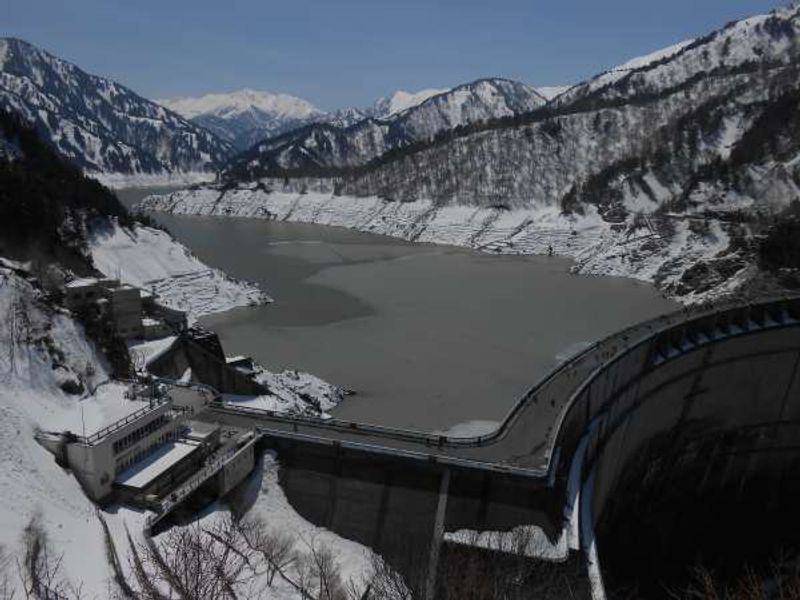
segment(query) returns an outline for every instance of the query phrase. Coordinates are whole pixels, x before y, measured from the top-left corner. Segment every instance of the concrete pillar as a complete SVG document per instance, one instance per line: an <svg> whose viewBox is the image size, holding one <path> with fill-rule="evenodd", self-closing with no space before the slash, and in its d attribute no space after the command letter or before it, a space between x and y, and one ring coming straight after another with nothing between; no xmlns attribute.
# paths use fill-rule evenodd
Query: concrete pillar
<svg viewBox="0 0 800 600"><path fill-rule="evenodd" d="M435 596L438 570L439 558L444 530L447 502L450 478L450 472L449 468L445 468L442 474L435 518L431 541L428 565L428 569L425 588L424 600L433 600Z"/></svg>

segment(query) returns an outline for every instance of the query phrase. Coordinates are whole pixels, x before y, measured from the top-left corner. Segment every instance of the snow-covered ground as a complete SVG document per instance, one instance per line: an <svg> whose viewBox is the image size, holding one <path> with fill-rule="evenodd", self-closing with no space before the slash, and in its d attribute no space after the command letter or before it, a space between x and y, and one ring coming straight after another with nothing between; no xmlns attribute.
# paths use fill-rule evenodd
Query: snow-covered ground
<svg viewBox="0 0 800 600"><path fill-rule="evenodd" d="M100 599L109 597L108 588L112 573L107 564L103 531L97 518L94 505L86 498L76 478L56 464L52 455L34 440L37 428L56 429L81 423L81 408L92 407L98 409L83 411L90 427L108 416L104 411L117 404L119 387L103 386L98 397L81 398L63 392L59 386L65 373L81 378L89 387L109 378L104 362L86 339L81 328L66 315L50 309L40 301L38 293L28 282L0 267L0 313L5 316L0 322L0 465L0 543L10 555L19 557L23 554L22 539L24 530L35 517L47 536L51 558L61 561L61 574L75 586L82 584L83 598ZM15 574L10 584L19 585Z"/></svg>
<svg viewBox="0 0 800 600"><path fill-rule="evenodd" d="M143 173L128 174L122 173L87 171L85 175L98 181L105 186L113 189L163 187L189 185L212 182L215 178L215 174L207 171L164 173L157 174Z"/></svg>
<svg viewBox="0 0 800 600"><path fill-rule="evenodd" d="M340 388L324 381L311 374L294 370L288 370L275 374L260 366L255 378L260 383L267 386L271 393L257 396L248 396L224 394L225 401L229 404L290 414L329 417L328 412L343 400L346 392Z"/></svg>
<svg viewBox="0 0 800 600"><path fill-rule="evenodd" d="M278 475L279 463L273 454L265 453L257 467L262 469L262 474L251 479L250 484L253 488L252 492L256 495L254 504L246 514L250 517L261 519L268 527L275 528L293 539L296 551L306 553L308 544L312 543L328 547L334 551L344 580L352 579L357 581L369 575L372 553L370 549L360 544L340 537L327 529L315 526L304 519L291 507L279 482Z"/></svg>
<svg viewBox="0 0 800 600"><path fill-rule="evenodd" d="M176 214L273 219L344 227L416 241L468 247L490 252L522 254L546 254L552 252L575 260L574 272L583 274L625 276L657 284L664 290L675 284L686 270L700 260L710 260L728 246L728 237L718 222L712 222L706 232L693 232L689 220L674 219L674 234L667 240L648 227L617 227L603 220L592 205L586 206L583 214L564 215L558 205L537 205L524 209L504 210L463 205L437 205L433 201L393 202L376 197L354 197L312 192L301 194L276 191L269 193L254 189L235 189L220 195L219 190L207 188L146 197L141 204L143 209ZM730 292L745 279L743 275L718 286L713 286L702 292L675 297L686 303L701 302Z"/></svg>
<svg viewBox="0 0 800 600"><path fill-rule="evenodd" d="M554 543L549 540L541 528L532 525L516 527L509 531L486 531L460 530L453 532L444 532L444 539L452 543L493 550L501 552L556 561L566 559L568 551L565 533Z"/></svg>
<svg viewBox="0 0 800 600"><path fill-rule="evenodd" d="M282 537L288 541L290 550L298 559L298 565L310 557L312 550L327 550L332 555L342 584L353 583L356 589L364 589L364 582L372 575L374 555L370 549L355 542L341 538L327 529L315 526L304 519L291 507L280 485L278 477L279 462L272 453L267 452L258 459L254 472L238 493L237 513L244 523L260 523L265 533ZM272 581L257 557L241 578L237 591L243 596L280 600L302 600L301 594L278 575ZM134 543L140 546L143 542L142 529L148 513L114 505L102 513L114 538L118 555L125 558L131 551L127 538L129 532ZM170 537L183 529L200 526L201 530L213 531L228 518L230 507L223 501L217 501L203 512L194 523L183 527L175 527L171 531L154 538L156 544L164 554L175 551L169 544ZM123 563L123 568L129 581L136 581L129 564ZM292 568L288 565L285 569L289 577L293 577ZM209 537L208 544L215 543Z"/></svg>
<svg viewBox="0 0 800 600"><path fill-rule="evenodd" d="M105 275L156 294L161 302L167 306L186 311L191 322L202 316L212 313L225 311L237 306L251 305L271 301L255 284L234 280L221 271L206 265L164 231L143 226L127 229L114 224L108 227L96 227L90 235L90 249L95 266Z"/></svg>

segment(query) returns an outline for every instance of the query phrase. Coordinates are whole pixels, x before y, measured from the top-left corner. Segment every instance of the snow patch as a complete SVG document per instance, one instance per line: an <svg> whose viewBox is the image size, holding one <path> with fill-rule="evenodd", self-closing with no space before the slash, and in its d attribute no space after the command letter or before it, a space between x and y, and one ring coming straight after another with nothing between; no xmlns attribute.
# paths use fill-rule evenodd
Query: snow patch
<svg viewBox="0 0 800 600"><path fill-rule="evenodd" d="M190 322L204 315L224 311L239 306L259 304L271 300L254 284L233 280L221 271L207 266L164 231L138 225L131 229L126 229L113 222L109 227L97 227L90 233L90 250L95 265L104 275L153 293L167 306L187 312Z"/></svg>
<svg viewBox="0 0 800 600"><path fill-rule="evenodd" d="M491 434L499 429L501 422L492 420L473 420L457 424L445 430L437 431L433 432L434 435L441 435L453 438L466 438L482 436Z"/></svg>

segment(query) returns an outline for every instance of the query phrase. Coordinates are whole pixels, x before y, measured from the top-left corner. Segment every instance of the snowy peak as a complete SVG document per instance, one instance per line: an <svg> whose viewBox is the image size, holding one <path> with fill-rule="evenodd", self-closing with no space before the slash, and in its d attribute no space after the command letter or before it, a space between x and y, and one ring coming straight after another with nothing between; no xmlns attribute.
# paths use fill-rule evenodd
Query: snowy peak
<svg viewBox="0 0 800 600"><path fill-rule="evenodd" d="M209 94L198 98L189 97L159 100L160 104L214 133L241 151L262 140L301 126L311 122L325 119L328 116L306 100L286 94L277 94L249 89L243 89L234 92L222 94Z"/></svg>
<svg viewBox="0 0 800 600"><path fill-rule="evenodd" d="M374 117L383 118L389 117L421 104L433 96L448 92L449 88L443 89L426 89L415 92L408 92L401 90L397 91L389 97L381 98L374 103L373 110Z"/></svg>
<svg viewBox="0 0 800 600"><path fill-rule="evenodd" d="M170 99L155 100L160 104L186 118L190 119L203 115L214 115L225 118L234 118L240 115L254 110L281 118L292 119L303 119L322 113L314 105L303 99L286 94L278 94L246 88L234 92L222 94L210 94L199 97L186 97Z"/></svg>
<svg viewBox="0 0 800 600"><path fill-rule="evenodd" d="M88 74L76 66L21 40L8 38L0 40L0 107L15 113L34 126L40 136L51 144L62 154L89 172L107 174L169 174L212 170L232 152L230 146L206 130L190 123L165 108L139 96L127 88L108 79Z"/></svg>

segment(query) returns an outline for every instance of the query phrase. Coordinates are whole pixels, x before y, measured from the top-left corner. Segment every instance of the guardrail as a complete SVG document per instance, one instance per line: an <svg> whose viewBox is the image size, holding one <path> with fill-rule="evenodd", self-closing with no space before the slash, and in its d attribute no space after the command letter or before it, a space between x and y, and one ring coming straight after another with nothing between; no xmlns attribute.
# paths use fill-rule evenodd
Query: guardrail
<svg viewBox="0 0 800 600"><path fill-rule="evenodd" d="M155 410L165 404L165 400L157 399L159 400L151 400L151 405L143 407L88 436L76 436L77 440L81 443L88 445L92 445L101 439L118 430L130 423Z"/></svg>
<svg viewBox="0 0 800 600"><path fill-rule="evenodd" d="M752 314L754 310L769 311L777 326L784 325L787 319L794 320L800 319L800 297L783 297L765 300L752 304L733 301L696 307L687 307L626 328L593 344L575 356L561 364L543 378L510 409L497 429L491 433L469 437L454 437L443 435L432 435L417 431L334 419L281 414L275 411L239 406L223 403L212 410L250 415L300 426L377 435L420 444L429 447L472 447L488 445L502 439L509 431L523 410L543 396L564 376L577 369L591 365L593 360L597 366L586 375L588 379L604 365L633 347L673 330L680 325L689 325L712 317L718 319L724 315L740 317L744 314ZM575 387L563 400L564 404L556 418L556 426L552 428L548 436L548 463L561 424L570 407L570 401L582 382L576 382Z"/></svg>

